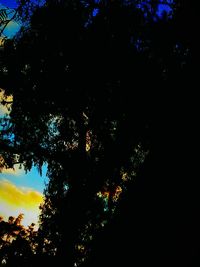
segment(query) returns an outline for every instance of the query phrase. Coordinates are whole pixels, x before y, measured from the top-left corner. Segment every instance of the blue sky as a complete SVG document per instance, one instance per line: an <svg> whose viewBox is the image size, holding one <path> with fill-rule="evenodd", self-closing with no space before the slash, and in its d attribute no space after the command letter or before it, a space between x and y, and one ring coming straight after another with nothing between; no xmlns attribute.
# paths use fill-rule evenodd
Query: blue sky
<svg viewBox="0 0 200 267"><path fill-rule="evenodd" d="M14 184L19 187L25 187L34 189L41 193L43 193L44 185L45 187L45 182L48 182L48 178L46 177L47 167L45 166L44 165L43 170L42 177L40 176L36 167L33 167L31 171L27 173L26 174L22 167L22 169L19 169L19 166L15 166L15 171L12 170L12 169L4 171L5 172L0 173L0 179L3 179L1 178L8 180Z"/></svg>
<svg viewBox="0 0 200 267"><path fill-rule="evenodd" d="M45 187L45 182L48 182L48 178L46 176L47 166L43 166L43 174L41 178L36 167L33 167L30 172L26 173L23 168L20 169L18 164L13 171L12 169L4 170L0 175L0 216L7 220L9 216L17 217L20 212L24 214L23 224L26 226L30 225L33 221L37 225L38 221L38 217L40 213L39 206L43 200L43 191ZM11 21L7 26L3 33L4 36L11 38L16 34L20 27L15 21ZM12 8L16 7L16 1L6 1L0 0L0 8L5 7L2 5ZM0 116L2 116L8 112L4 106L0 105ZM2 93L0 93L0 97L2 97Z"/></svg>
<svg viewBox="0 0 200 267"><path fill-rule="evenodd" d="M19 171L17 166L17 171L15 172L19 173L21 173L16 175L11 170L10 174L8 173L0 174L0 180L2 177L7 179L14 183L17 186L22 186L34 188L40 192L43 192L44 186L44 180L46 177L46 166L44 166L43 171L43 177L40 177L36 168L34 167L31 171L26 174L23 170ZM11 22L6 28L3 34L9 38L13 37L16 32L18 31L20 26L17 23ZM12 0L0 0L0 4L5 5L8 7L16 7L16 1ZM0 112L0 114L3 110L4 112L3 107ZM18 177L17 179L15 178Z"/></svg>
<svg viewBox="0 0 200 267"><path fill-rule="evenodd" d="M17 5L15 0L0 0L0 3L6 6L11 8L15 8ZM170 9L167 5L163 4L160 4L159 7L158 14L161 14L162 11L165 10L168 12L170 11Z"/></svg>
<svg viewBox="0 0 200 267"><path fill-rule="evenodd" d="M160 4L158 10L157 14L160 16L161 16L163 11L166 11L168 13L172 11L172 10L168 5L164 4Z"/></svg>
<svg viewBox="0 0 200 267"><path fill-rule="evenodd" d="M20 29L20 25L15 22L11 21L5 29L3 33L5 37L6 36L9 36L10 38L14 36L19 30Z"/></svg>
<svg viewBox="0 0 200 267"><path fill-rule="evenodd" d="M5 5L7 7L13 8L17 7L17 1L15 0L0 0L0 4ZM33 0L31 1L36 3L39 1L37 0ZM41 0L40 1L41 4L45 2L45 0L41 1Z"/></svg>
<svg viewBox="0 0 200 267"><path fill-rule="evenodd" d="M5 7L15 8L17 5L15 0L0 0L0 2L1 4L7 6Z"/></svg>
<svg viewBox="0 0 200 267"><path fill-rule="evenodd" d="M39 207L43 200L43 191L45 187L45 183L49 182L46 176L47 168L46 164L42 169L42 176L40 176L38 171L36 167L33 167L30 172L25 172L23 168L24 167L20 168L19 164L15 165L15 169L4 169L0 174L0 216L7 220L9 216L17 217L20 213L24 213L24 217L23 224L26 226L30 225L32 222L37 224L38 218L40 212ZM8 112L4 106L3 109L0 103L0 116L2 116ZM2 99L2 94L0 94L0 98Z"/></svg>
<svg viewBox="0 0 200 267"><path fill-rule="evenodd" d="M11 38L19 31L20 27L20 25L14 21L11 21L7 26L4 31L3 34L3 35L8 37ZM16 2L14 1L6 1L0 0L0 8L4 8L4 4L7 7L12 8L16 7Z"/></svg>

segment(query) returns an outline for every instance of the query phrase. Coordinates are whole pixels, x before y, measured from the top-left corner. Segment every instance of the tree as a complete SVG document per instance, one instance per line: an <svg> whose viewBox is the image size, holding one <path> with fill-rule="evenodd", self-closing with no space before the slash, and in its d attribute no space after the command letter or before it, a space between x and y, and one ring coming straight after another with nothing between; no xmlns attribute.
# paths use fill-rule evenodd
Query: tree
<svg viewBox="0 0 200 267"><path fill-rule="evenodd" d="M26 229L21 223L22 217L23 219L23 214L19 214L17 218L10 216L8 221L4 221L1 217L0 226L0 262L1 266L27 266L27 263L31 266L31 259L33 258L36 233L38 233L34 229L34 224L32 224Z"/></svg>
<svg viewBox="0 0 200 267"><path fill-rule="evenodd" d="M2 56L1 83L7 95L14 95L10 117L3 123L0 141L4 144L2 155L4 165L11 166L17 161L24 165L26 170L30 170L33 164L41 171L43 163L47 163L50 181L45 193L45 201L42 210L38 252L65 259L66 264L73 266L86 260L96 235L114 215L117 205L115 199L119 198L120 192L126 192L127 187L136 176L140 166L149 151L155 168L154 155L161 165L168 168L164 163L171 156L170 149L177 152L174 139L178 132L171 136L171 132L176 122L174 118L178 115L176 111L179 96L170 89L170 85L183 84L190 76L190 45L185 40L185 36L177 35L179 29L177 21L181 21L183 17L178 18L178 4L172 16L165 14L160 18L155 15L159 2L152 0L153 6L147 1L81 1L46 1L45 6L36 8L30 19L30 23L17 39L6 41ZM152 182L159 182L157 176Z"/></svg>

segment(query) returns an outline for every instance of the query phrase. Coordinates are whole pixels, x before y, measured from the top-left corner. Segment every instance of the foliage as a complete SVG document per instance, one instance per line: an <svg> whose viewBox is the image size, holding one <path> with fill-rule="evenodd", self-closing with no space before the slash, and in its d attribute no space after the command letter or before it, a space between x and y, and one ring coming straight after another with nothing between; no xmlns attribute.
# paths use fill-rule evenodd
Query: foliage
<svg viewBox="0 0 200 267"><path fill-rule="evenodd" d="M171 155L166 144L168 140L171 148L175 150L174 141L176 134L171 137L171 133L176 127L176 106L179 102L180 94L184 98L179 88L184 84L189 84L196 71L192 64L197 50L195 35L190 32L193 14L193 6L184 1L164 1L173 8L169 15L166 11L160 16L156 15L160 1L77 1L47 1L44 6L35 8L30 18L29 27L19 35L17 39L6 41L1 57L0 86L5 89L6 95L12 95L14 99L9 119L5 121L1 133L0 141L4 146L1 154L3 165L9 167L19 161L28 172L35 164L41 173L43 163L48 163L48 174L50 181L45 190L45 204L41 207L42 213L40 219L37 253L50 258L65 259L66 266L84 265L99 233L103 232L103 227L113 221L117 213L123 214L118 200L127 194L127 188L132 187L148 152L152 161L154 154L161 166ZM189 21L184 24L185 14L189 14ZM186 27L182 29L182 22ZM172 84L177 90L172 89ZM13 138L9 137L12 132Z"/></svg>
<svg viewBox="0 0 200 267"><path fill-rule="evenodd" d="M17 218L10 216L8 221L4 221L1 217L0 224L0 266L27 266L30 261L31 257L33 257L35 248L35 238L37 233L34 229L35 224L31 224L27 229L21 223L22 217L23 219L23 214L19 214Z"/></svg>

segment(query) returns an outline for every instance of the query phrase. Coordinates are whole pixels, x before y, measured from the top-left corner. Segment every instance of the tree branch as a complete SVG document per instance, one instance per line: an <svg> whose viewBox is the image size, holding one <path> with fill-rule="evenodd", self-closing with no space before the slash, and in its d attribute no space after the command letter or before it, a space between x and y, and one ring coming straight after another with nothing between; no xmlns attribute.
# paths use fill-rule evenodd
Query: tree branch
<svg viewBox="0 0 200 267"><path fill-rule="evenodd" d="M5 105L14 103L12 102L14 101L9 101L3 100L0 102L0 104Z"/></svg>
<svg viewBox="0 0 200 267"><path fill-rule="evenodd" d="M0 31L0 37L2 35L5 29L10 22L15 19L16 15L17 17L18 10L16 9L14 14L10 19L6 20L4 26L3 27Z"/></svg>

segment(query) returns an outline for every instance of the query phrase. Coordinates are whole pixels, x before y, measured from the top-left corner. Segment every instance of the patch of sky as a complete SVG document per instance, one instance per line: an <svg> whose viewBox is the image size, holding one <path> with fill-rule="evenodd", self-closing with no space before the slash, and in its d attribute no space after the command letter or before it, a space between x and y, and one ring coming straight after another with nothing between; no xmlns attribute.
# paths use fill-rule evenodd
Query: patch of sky
<svg viewBox="0 0 200 267"><path fill-rule="evenodd" d="M99 9L98 8L94 8L92 14L93 18L94 17L99 13Z"/></svg>
<svg viewBox="0 0 200 267"><path fill-rule="evenodd" d="M5 37L6 36L10 38L14 37L19 30L20 29L20 25L16 22L14 21L13 21L9 22L9 23L5 29L3 33Z"/></svg>
<svg viewBox="0 0 200 267"><path fill-rule="evenodd" d="M16 0L9 0L11 1L5 0L0 0L0 8L2 4L3 5L6 7L12 8L16 8L17 7L17 3Z"/></svg>
<svg viewBox="0 0 200 267"><path fill-rule="evenodd" d="M0 5L4 5L5 7L12 8L17 8L17 7L19 3L17 0L8 0L10 1L6 0L0 0ZM44 0L32 0L31 2L35 4L37 4L41 6L45 4L46 1Z"/></svg>
<svg viewBox="0 0 200 267"><path fill-rule="evenodd" d="M43 165L42 170L42 176L39 175L38 170L36 167L33 167L30 172L25 173L24 169L22 167L21 169L18 163L16 166L15 164L15 171L12 171L12 169L6 170L1 173L0 174L0 180L3 179L5 179L11 182L15 185L19 187L22 187L31 188L38 191L38 192L43 193L44 187L45 189L45 184L47 184L49 180L48 181L47 172L47 165Z"/></svg>
<svg viewBox="0 0 200 267"><path fill-rule="evenodd" d="M20 20L18 18L18 21L14 20L8 23L7 27L5 28L3 32L3 36L5 36L9 38L13 38L19 31L22 25L21 24ZM15 0L11 1L6 1L0 0L0 9L7 9L6 13L7 13L9 20L13 16L18 7L19 2ZM32 0L31 3L34 4L36 5L34 6L42 6L45 4L46 0ZM26 26L24 22L23 24L25 26Z"/></svg>
<svg viewBox="0 0 200 267"><path fill-rule="evenodd" d="M166 4L159 4L158 6L157 15L160 17L162 17L165 12L167 15L171 15L171 14L173 10L171 9L173 8Z"/></svg>
<svg viewBox="0 0 200 267"><path fill-rule="evenodd" d="M169 17L169 19L172 15L173 8L172 10L172 8L173 0L167 0L163 1L161 0L157 7L156 15L160 18L162 17L164 13L168 15ZM148 12L152 10L152 7L151 0L147 0L149 1L141 1L141 2L137 4L137 8L142 10L144 13L145 18L148 14Z"/></svg>
<svg viewBox="0 0 200 267"><path fill-rule="evenodd" d="M49 135L52 139L53 138L59 135L59 131L58 128L62 120L62 116L58 116L60 115L56 116L52 116L49 121L48 123Z"/></svg>

